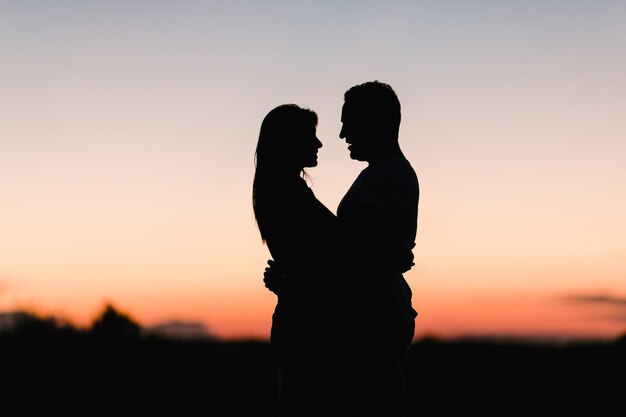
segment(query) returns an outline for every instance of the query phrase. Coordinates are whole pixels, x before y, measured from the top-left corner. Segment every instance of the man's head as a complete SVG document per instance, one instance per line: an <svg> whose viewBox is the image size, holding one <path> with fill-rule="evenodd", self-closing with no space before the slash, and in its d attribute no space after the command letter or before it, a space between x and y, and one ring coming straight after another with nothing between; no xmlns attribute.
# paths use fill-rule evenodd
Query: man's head
<svg viewBox="0 0 626 417"><path fill-rule="evenodd" d="M371 81L352 87L344 93L344 104L342 110L342 127L340 135L349 145L350 155L352 159L363 161L371 161L387 155L392 150L398 149L398 135L401 116L401 109L397 95L389 85L378 81Z"/></svg>

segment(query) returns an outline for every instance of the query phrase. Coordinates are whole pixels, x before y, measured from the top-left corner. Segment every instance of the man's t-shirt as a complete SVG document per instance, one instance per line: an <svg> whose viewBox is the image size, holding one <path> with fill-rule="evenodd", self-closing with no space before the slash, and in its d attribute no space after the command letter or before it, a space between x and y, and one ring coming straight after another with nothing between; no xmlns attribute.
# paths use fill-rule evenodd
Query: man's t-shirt
<svg viewBox="0 0 626 417"><path fill-rule="evenodd" d="M413 321L417 315L411 304L412 292L400 269L391 265L385 266L385 259L397 259L401 253L411 251L415 244L419 195L419 188L417 176L408 160L400 153L372 163L360 173L342 200L337 211L339 223L360 240L360 244L366 245L365 251L377 259L360 270L361 276L352 281L358 299L354 303L355 307L361 310L358 314L369 318L382 316L384 321L383 325L401 325ZM378 213L376 222L368 221L366 212Z"/></svg>

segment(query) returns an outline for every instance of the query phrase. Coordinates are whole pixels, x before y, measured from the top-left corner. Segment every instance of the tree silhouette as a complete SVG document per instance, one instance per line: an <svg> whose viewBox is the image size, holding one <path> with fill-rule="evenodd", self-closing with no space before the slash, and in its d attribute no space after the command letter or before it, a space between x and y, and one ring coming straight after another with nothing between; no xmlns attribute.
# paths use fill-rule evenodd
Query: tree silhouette
<svg viewBox="0 0 626 417"><path fill-rule="evenodd" d="M133 339L138 337L140 333L141 327L126 314L119 311L111 304L106 304L100 316L94 320L91 329L94 335L108 339L115 340Z"/></svg>

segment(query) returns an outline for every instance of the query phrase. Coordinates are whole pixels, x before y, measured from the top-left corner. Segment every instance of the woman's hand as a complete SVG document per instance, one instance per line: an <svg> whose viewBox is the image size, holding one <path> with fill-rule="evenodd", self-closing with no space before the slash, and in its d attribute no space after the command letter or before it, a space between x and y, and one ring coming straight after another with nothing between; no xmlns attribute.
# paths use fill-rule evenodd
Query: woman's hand
<svg viewBox="0 0 626 417"><path fill-rule="evenodd" d="M403 273L407 272L415 265L414 260L414 255L412 250L415 246L414 242L410 250L402 250L386 254L383 261L383 265L389 267L399 270Z"/></svg>
<svg viewBox="0 0 626 417"><path fill-rule="evenodd" d="M266 288L278 296L282 283L284 279L284 272L280 268L276 262L272 260L268 260L268 267L265 268L264 276L263 280Z"/></svg>
<svg viewBox="0 0 626 417"><path fill-rule="evenodd" d="M402 272L403 273L407 272L415 265L414 260L414 255L411 249L410 251L405 251L400 257L398 260L399 265ZM412 247L412 248L415 247L415 242Z"/></svg>

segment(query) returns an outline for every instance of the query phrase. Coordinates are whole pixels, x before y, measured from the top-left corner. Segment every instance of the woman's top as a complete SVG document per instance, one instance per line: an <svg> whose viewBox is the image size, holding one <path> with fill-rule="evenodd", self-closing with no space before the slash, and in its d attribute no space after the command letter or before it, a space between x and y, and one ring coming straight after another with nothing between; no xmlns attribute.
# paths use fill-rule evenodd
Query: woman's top
<svg viewBox="0 0 626 417"><path fill-rule="evenodd" d="M336 216L319 201L303 178L273 181L265 188L257 187L256 208L259 215L259 225L271 255L285 275L280 284L277 303L273 316L270 340L271 356L274 360L283 360L290 357L315 354L326 355L332 342L332 326L335 301L340 291L336 288L339 269L337 260L340 241Z"/></svg>

